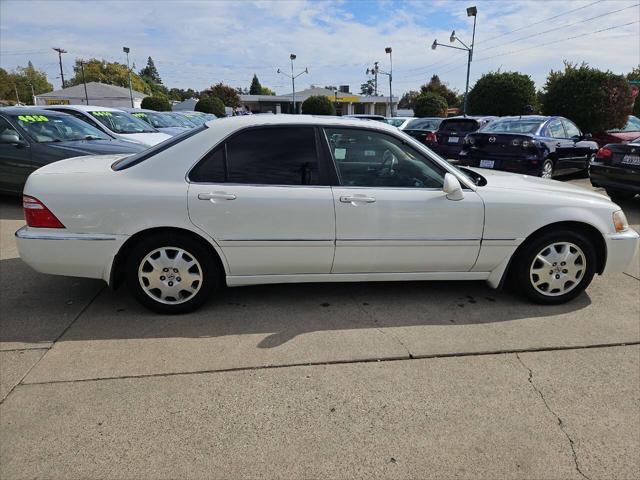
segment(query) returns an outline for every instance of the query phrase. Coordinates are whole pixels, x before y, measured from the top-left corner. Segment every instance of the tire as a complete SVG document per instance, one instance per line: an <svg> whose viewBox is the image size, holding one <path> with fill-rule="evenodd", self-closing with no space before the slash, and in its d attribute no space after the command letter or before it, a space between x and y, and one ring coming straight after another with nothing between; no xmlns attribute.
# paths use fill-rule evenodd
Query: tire
<svg viewBox="0 0 640 480"><path fill-rule="evenodd" d="M551 179L554 173L554 165L553 160L552 160L548 158L546 159L545 159L540 169L540 173L539 174L541 178L546 178Z"/></svg>
<svg viewBox="0 0 640 480"><path fill-rule="evenodd" d="M194 311L205 303L212 294L220 290L221 285L222 271L209 250L200 242L184 234L168 233L160 233L143 239L132 248L127 258L125 269L125 276L127 284L136 299L143 305L153 311L165 314L179 314Z"/></svg>
<svg viewBox="0 0 640 480"><path fill-rule="evenodd" d="M515 290L534 302L542 304L560 304L570 301L584 291L592 281L596 268L596 250L592 241L584 233L564 229L562 230L545 232L527 241L517 253L510 277L511 286ZM569 251L570 257L565 259L566 265L562 264L563 256ZM538 257L548 261L542 262Z"/></svg>
<svg viewBox="0 0 640 480"><path fill-rule="evenodd" d="M630 200L636 195L634 192L630 192L610 189L605 189L607 194L611 199L618 200Z"/></svg>

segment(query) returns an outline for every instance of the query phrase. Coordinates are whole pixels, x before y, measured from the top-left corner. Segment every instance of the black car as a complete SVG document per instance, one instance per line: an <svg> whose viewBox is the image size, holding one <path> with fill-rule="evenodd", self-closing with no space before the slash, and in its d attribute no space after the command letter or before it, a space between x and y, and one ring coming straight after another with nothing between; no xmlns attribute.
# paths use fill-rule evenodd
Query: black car
<svg viewBox="0 0 640 480"><path fill-rule="evenodd" d="M424 117L410 120L401 130L405 133L413 137L422 143L428 146L435 141L435 132L443 120L442 118L434 117Z"/></svg>
<svg viewBox="0 0 640 480"><path fill-rule="evenodd" d="M592 185L596 187L603 187L612 199L630 199L640 192L640 136L628 143L607 144L599 150L589 166L589 173Z"/></svg>
<svg viewBox="0 0 640 480"><path fill-rule="evenodd" d="M442 120L434 135L427 144L430 149L444 158L452 160L458 159L459 154L463 147L463 141L466 135L479 129L496 118L491 116L458 116L447 118Z"/></svg>
<svg viewBox="0 0 640 480"><path fill-rule="evenodd" d="M103 154L137 153L147 148L143 145L123 140L115 139L86 123L68 114L47 110L19 108L3 108L0 112L0 193L21 194L27 178L33 171L47 164L60 160L77 156Z"/></svg>
<svg viewBox="0 0 640 480"><path fill-rule="evenodd" d="M575 124L566 118L555 116L546 116L528 115L515 117L503 117L486 125L476 132L466 136L463 149L460 153L459 161L460 165L500 170L550 178L557 173L567 173L587 170L591 158L596 154L598 147L589 134L583 134Z"/></svg>

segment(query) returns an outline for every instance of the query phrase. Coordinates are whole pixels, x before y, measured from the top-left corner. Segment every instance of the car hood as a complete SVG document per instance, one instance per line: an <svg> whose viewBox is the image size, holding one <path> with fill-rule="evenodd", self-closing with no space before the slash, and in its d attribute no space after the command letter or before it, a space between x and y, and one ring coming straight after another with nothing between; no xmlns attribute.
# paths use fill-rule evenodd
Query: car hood
<svg viewBox="0 0 640 480"><path fill-rule="evenodd" d="M521 175L507 172L466 167L481 175L487 180L487 186L477 188L480 194L483 188L502 189L537 192L542 194L551 193L561 194L581 197L585 199L605 200L609 202L608 197L590 190L564 182L525 175Z"/></svg>
<svg viewBox="0 0 640 480"><path fill-rule="evenodd" d="M63 158L68 157L72 157L80 155L91 155L123 153L136 153L145 149L144 145L130 142L115 140L82 140L80 141L73 141L49 143L45 145L53 152L59 153Z"/></svg>
<svg viewBox="0 0 640 480"><path fill-rule="evenodd" d="M148 146L152 146L162 142L172 137L164 133L158 132L152 132L150 133L142 133L122 134L118 134L120 138L137 142Z"/></svg>

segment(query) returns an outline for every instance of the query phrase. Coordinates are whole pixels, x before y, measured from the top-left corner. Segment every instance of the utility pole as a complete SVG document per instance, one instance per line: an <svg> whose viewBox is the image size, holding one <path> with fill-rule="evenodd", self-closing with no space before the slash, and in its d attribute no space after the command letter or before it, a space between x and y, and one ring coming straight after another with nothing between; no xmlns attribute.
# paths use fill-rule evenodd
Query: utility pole
<svg viewBox="0 0 640 480"><path fill-rule="evenodd" d="M392 90L392 71L393 67L392 60L392 48L390 47L386 47L384 52L390 54L390 62L389 83L389 104L390 116L392 117L394 116L393 111Z"/></svg>
<svg viewBox="0 0 640 480"><path fill-rule="evenodd" d="M123 47L123 52L126 53L127 59L128 74L129 84L130 100L131 104L131 108L134 108L134 105L132 93L132 88L131 71L129 61L129 56L130 48L128 47Z"/></svg>
<svg viewBox="0 0 640 480"><path fill-rule="evenodd" d="M36 104L36 97L33 84L29 83L28 85L30 86L32 94L32 99L34 107Z"/></svg>
<svg viewBox="0 0 640 480"><path fill-rule="evenodd" d="M308 74L308 68L305 68L305 70L300 72L299 74L295 75L294 70L294 60L297 58L295 54L290 54L291 68L291 75L284 72L277 68L277 73L282 74L286 76L292 80L292 93L293 113L297 113L295 98L295 79L303 74Z"/></svg>
<svg viewBox="0 0 640 480"><path fill-rule="evenodd" d="M67 51L63 49L58 47L54 47L53 50L57 52L58 52L59 60L60 73L62 85L62 88L65 88L65 83L63 70L61 56L63 53L67 53Z"/></svg>
<svg viewBox="0 0 640 480"><path fill-rule="evenodd" d="M17 86L14 82L14 88L16 96L17 101L17 105L20 105L20 101L17 88Z"/></svg>
<svg viewBox="0 0 640 480"><path fill-rule="evenodd" d="M87 88L84 71L84 62L82 61L80 61L81 70L84 87L86 101L86 105L89 105L89 102Z"/></svg>

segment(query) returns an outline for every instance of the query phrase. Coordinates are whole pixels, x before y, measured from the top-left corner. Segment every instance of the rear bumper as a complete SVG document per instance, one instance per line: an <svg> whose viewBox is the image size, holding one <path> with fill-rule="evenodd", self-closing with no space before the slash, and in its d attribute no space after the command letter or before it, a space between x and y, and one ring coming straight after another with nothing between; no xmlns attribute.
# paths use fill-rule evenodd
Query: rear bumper
<svg viewBox="0 0 640 480"><path fill-rule="evenodd" d="M607 249L607 259L603 274L622 272L628 267L633 260L638 250L640 243L640 236L634 229L630 229L624 232L613 234L608 234L604 236Z"/></svg>
<svg viewBox="0 0 640 480"><path fill-rule="evenodd" d="M71 233L64 230L32 228L24 226L15 233L18 251L22 260L35 270L42 273L58 275L103 279L108 282L114 258L127 237L122 235L87 234Z"/></svg>
<svg viewBox="0 0 640 480"><path fill-rule="evenodd" d="M640 194L640 169L633 169L614 166L593 162L589 168L589 173L592 185L596 187L601 187Z"/></svg>
<svg viewBox="0 0 640 480"><path fill-rule="evenodd" d="M435 143L432 143L428 145L430 149L442 157L446 159L453 159L455 160L459 158L459 155L462 149L462 145L443 145Z"/></svg>
<svg viewBox="0 0 640 480"><path fill-rule="evenodd" d="M482 159L495 161L492 170L499 170L534 176L538 176L540 171L541 164L541 160L536 156L532 158L497 158L490 155L484 155ZM480 168L480 162L481 158L474 155L470 155L465 151L460 154L458 162L459 165Z"/></svg>

